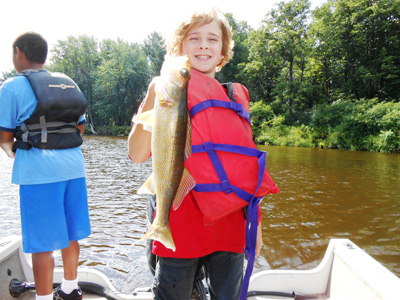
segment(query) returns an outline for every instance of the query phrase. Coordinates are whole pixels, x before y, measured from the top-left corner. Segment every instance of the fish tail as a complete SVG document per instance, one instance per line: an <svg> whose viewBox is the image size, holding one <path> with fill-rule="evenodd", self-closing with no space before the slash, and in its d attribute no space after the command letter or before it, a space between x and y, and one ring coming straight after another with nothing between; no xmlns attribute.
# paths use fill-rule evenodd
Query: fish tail
<svg viewBox="0 0 400 300"><path fill-rule="evenodd" d="M171 230L169 225L163 226L158 225L154 222L146 233L138 242L140 242L145 239L151 239L156 240L163 244L166 248L172 249L175 253L176 248L172 237Z"/></svg>

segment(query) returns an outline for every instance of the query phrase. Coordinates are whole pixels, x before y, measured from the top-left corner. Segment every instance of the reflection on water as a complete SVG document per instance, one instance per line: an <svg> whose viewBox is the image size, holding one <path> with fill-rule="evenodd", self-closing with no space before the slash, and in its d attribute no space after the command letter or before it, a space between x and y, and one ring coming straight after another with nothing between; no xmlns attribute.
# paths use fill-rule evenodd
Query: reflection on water
<svg viewBox="0 0 400 300"><path fill-rule="evenodd" d="M261 257L256 260L255 270L268 269L307 269L317 266L324 254L330 238L349 238L400 277L400 156L374 153L282 147L264 147L268 154L267 166L273 178L280 188L282 193L266 197L262 204L264 244ZM126 138L98 137L85 136L83 150L86 161L87 177L92 233L90 237L82 241L81 266L91 266L105 273L120 291L128 293L138 286L149 286L153 280L147 266L143 244L133 245L145 233L145 198L137 195L136 191L150 174L150 163L139 165L130 162L127 156ZM20 234L18 187L9 183L11 174L12 161L6 157L4 153L0 153L0 215L0 227L1 237L10 234Z"/></svg>
<svg viewBox="0 0 400 300"><path fill-rule="evenodd" d="M279 194L266 197L262 205L263 217L264 248L262 252L264 265L259 265L260 268L306 269L317 266L323 256L330 238L349 238L359 246L399 276L400 270L400 156L375 153L283 147L262 147L268 154L267 167L281 190Z"/></svg>

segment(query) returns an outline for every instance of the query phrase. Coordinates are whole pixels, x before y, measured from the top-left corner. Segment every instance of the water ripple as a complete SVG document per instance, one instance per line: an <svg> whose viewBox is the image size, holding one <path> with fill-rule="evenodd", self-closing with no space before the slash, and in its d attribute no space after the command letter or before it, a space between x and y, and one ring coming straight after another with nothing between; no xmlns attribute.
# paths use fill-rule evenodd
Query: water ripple
<svg viewBox="0 0 400 300"><path fill-rule="evenodd" d="M359 246L399 276L400 268L400 156L373 153L280 147L265 147L268 153L267 165L271 175L282 191L276 195L268 195L261 204L264 245L255 265L255 271L267 269L309 269L318 265L331 238L349 238ZM135 287L151 285L153 277L148 269L143 244L135 244L144 234L146 226L146 198L136 193L150 173L150 161L143 164L134 164L128 159L126 138L101 137L85 137L82 148L85 155L92 235L81 241L82 248L80 265L92 267L106 274L119 291L130 293ZM3 236L10 234L20 234L18 186L10 184L12 161L0 150L0 215L0 231ZM60 253L56 252L57 265L60 265Z"/></svg>

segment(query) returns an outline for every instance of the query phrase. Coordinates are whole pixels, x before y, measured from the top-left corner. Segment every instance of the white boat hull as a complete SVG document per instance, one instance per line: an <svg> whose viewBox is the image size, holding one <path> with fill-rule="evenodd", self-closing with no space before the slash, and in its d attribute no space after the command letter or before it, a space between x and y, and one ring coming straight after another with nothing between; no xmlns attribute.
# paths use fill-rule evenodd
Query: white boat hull
<svg viewBox="0 0 400 300"><path fill-rule="evenodd" d="M252 275L249 286L249 300L286 299L367 300L395 300L400 299L399 291L400 285L400 279L349 240L345 239L332 239L322 261L316 268L309 270L271 270L259 272ZM21 238L16 236L10 236L0 240L0 300L6 300L21 299L34 300L35 291L29 290L23 293L17 298L12 297L9 292L10 281L15 278L22 282L34 282L30 255L23 253L22 249ZM103 287L113 298L108 299L133 300L152 300L152 294L148 288L134 290L133 294L129 295L118 292L107 277L101 272L85 267L79 267L78 272L78 278L80 282L91 283ZM85 293L82 299L107 300L106 296ZM62 282L63 272L61 268L56 268L54 274L54 283Z"/></svg>
<svg viewBox="0 0 400 300"><path fill-rule="evenodd" d="M0 300L12 300L19 299L34 300L35 292L29 290L23 293L17 298L12 297L9 292L9 285L11 280L15 278L22 282L34 283L34 280L30 255L24 253L22 249L21 238L17 236L11 236L0 240ZM107 277L101 272L85 267L78 267L78 280L81 282L87 282L96 284L105 288L109 294L117 299L124 300L149 300L153 299L152 294L148 289L144 289L144 291L136 290L132 295L124 294L118 292ZM63 270L60 268L56 268L54 272L54 283L61 283L63 276ZM84 300L90 299L97 300L107 300L107 298L105 297L93 294L84 294L83 297Z"/></svg>
<svg viewBox="0 0 400 300"><path fill-rule="evenodd" d="M302 271L296 270L273 270L263 271L255 274L251 277L249 287L249 294L256 291L265 292L269 292L273 291L295 295L299 297L308 295L310 297L301 299L354 300L375 300L379 299L386 300L396 300L400 299L399 289L400 287L400 279L348 239L332 239L329 244L328 248L324 257L320 264L315 269ZM284 297L260 296L248 297L252 300L279 299L285 299ZM293 296L285 298L293 300Z"/></svg>

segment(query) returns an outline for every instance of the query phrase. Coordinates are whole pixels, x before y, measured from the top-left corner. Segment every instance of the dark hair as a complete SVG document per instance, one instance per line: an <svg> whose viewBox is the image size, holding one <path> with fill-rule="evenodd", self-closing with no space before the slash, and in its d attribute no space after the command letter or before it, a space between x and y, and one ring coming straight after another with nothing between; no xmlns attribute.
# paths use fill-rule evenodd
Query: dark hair
<svg viewBox="0 0 400 300"><path fill-rule="evenodd" d="M47 58L48 46L46 41L41 35L34 32L27 32L22 34L14 41L13 46L13 50L15 54L17 52L16 48L18 47L20 51L24 54L29 61L44 64Z"/></svg>

